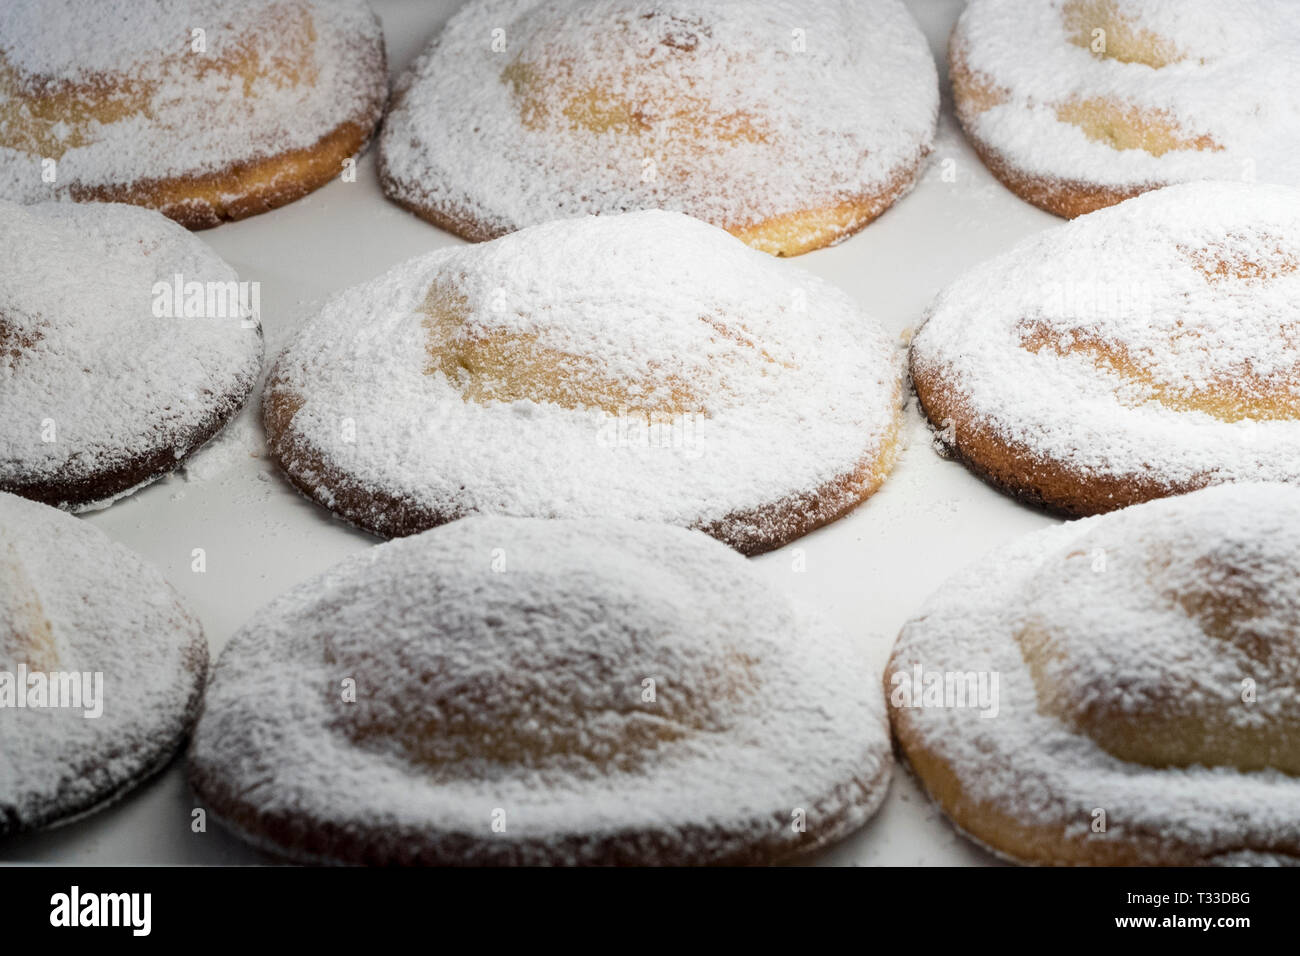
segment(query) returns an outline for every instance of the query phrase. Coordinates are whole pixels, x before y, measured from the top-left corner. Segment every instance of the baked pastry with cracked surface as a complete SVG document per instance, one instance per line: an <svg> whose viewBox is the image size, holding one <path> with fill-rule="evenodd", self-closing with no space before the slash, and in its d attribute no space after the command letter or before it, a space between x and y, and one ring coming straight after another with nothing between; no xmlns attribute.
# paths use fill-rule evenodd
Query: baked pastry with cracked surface
<svg viewBox="0 0 1300 956"><path fill-rule="evenodd" d="M1247 483L1211 488L1044 530L1001 548L947 582L902 630L884 678L894 729L903 753L935 800L961 830L1003 857L1038 864L1155 865L1300 863L1300 491L1288 485ZM977 700L979 680L995 691Z"/></svg>
<svg viewBox="0 0 1300 956"><path fill-rule="evenodd" d="M646 212L551 222L485 244L437 250L334 297L278 358L268 379L263 408L272 454L298 489L347 520L382 536L407 535L476 512L542 517L620 517L698 527L749 554L772 549L842 516L881 486L901 447L902 370L894 343L846 295L811 275L775 262L716 228L676 213Z"/></svg>
<svg viewBox="0 0 1300 956"><path fill-rule="evenodd" d="M964 275L940 294L911 347L912 377L924 411L957 456L988 481L1022 500L1071 516L1092 514L1217 483L1245 480L1298 481L1300 471L1300 191L1288 187L1205 182L1156 190L1041 233Z"/></svg>
<svg viewBox="0 0 1300 956"><path fill-rule="evenodd" d="M1268 182L1300 187L1300 92L1294 78L1300 66L1300 31L1292 4L1283 0L971 0L954 29L948 52L956 113L972 145L993 174L1020 197L1058 215L1072 218L1160 186L1205 179Z"/></svg>
<svg viewBox="0 0 1300 956"><path fill-rule="evenodd" d="M242 837L272 852L298 861L377 864L625 864L660 865L765 863L809 853L863 826L886 795L892 759L879 689L848 637L771 588L743 558L698 532L647 523L475 517L357 554L272 602L235 635L216 664L190 754L192 783L213 814Z"/></svg>
<svg viewBox="0 0 1300 956"><path fill-rule="evenodd" d="M257 214L302 197L342 173L344 161L361 151L382 115L387 93L385 54L379 23L364 0L150 0L121 4L68 0L9 0L0 11L0 198L26 203L50 199L133 203L156 209L193 230Z"/></svg>
<svg viewBox="0 0 1300 956"><path fill-rule="evenodd" d="M933 139L938 109L937 73L926 41L907 9L898 0L735 3L706 0L672 4L607 0L475 0L458 12L399 83L379 143L380 176L388 196L440 227L477 242L556 218L657 208L680 211L721 226L757 248L777 255L795 255L843 240L877 217L912 186Z"/></svg>

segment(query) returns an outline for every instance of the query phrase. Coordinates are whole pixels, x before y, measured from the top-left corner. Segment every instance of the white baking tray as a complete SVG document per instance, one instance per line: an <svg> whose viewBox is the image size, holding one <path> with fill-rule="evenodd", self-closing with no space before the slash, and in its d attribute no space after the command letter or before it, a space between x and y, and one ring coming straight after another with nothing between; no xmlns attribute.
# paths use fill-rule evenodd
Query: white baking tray
<svg viewBox="0 0 1300 956"><path fill-rule="evenodd" d="M263 603L377 539L348 527L294 492L267 458L254 400L226 437L194 458L189 468L85 518L159 567L199 616L215 657L238 627ZM1009 540L1054 522L1052 518L1019 505L937 454L913 400L907 412L909 446L882 490L847 518L752 562L775 586L825 608L883 667L899 628L948 575ZM959 273L1058 220L1010 194L984 169L957 129L946 84L945 47L962 0L915 0L912 4L939 64L944 100L938 140L922 183L881 218L848 242L789 261L841 286L902 339L918 325L932 297ZM354 183L338 181L285 208L199 234L247 280L260 281L268 352L328 294L374 276L406 258L460 241L398 208L381 196L372 155L364 157ZM179 759L164 774L129 794L119 805L70 826L0 842L0 862L242 864L268 860L210 823L205 833L192 832L195 806ZM995 862L956 833L902 768L897 769L885 807L863 831L817 856L814 862L842 865L968 865ZM371 0L383 21L392 75L401 73L459 4L432 0ZM195 572L195 549L202 549L206 571Z"/></svg>

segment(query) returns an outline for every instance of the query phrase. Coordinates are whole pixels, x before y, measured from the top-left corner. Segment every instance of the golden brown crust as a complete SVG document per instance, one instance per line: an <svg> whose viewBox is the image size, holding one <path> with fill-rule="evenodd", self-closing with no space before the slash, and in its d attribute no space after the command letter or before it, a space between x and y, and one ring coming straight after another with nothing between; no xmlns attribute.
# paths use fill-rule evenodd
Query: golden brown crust
<svg viewBox="0 0 1300 956"><path fill-rule="evenodd" d="M870 190L755 220L725 222L698 216L724 229L752 247L779 257L792 257L845 241L874 221L914 186L931 150L934 126L931 118L929 133L916 142L916 156L885 174ZM551 100L552 90L537 88L538 69L518 59L502 73L502 81L510 85L521 100L521 122L534 132L545 129L540 120L554 111L562 112L572 122L596 135L629 128L648 128L648 123L639 113L637 104L612 92L580 91L560 106ZM767 141L760 117L728 109L721 111L701 97L677 88L657 122L673 126L683 155L710 150L719 143L741 139L757 145ZM483 222L469 210L422 199L419 180L400 179L390 174L382 146L377 160L381 186L390 200L438 227L473 242L491 241L528 224L509 227ZM412 74L395 93L390 103L390 114L399 111L415 80ZM620 86L636 85L634 75L615 70ZM652 207L630 206L617 212L629 212ZM684 214L696 216L698 210L679 208Z"/></svg>
<svg viewBox="0 0 1300 956"><path fill-rule="evenodd" d="M916 184L930 148L922 143L915 161L897 169L879 190L850 199L775 216L753 223L717 224L750 246L778 257L792 257L842 242L863 229L886 211ZM485 242L505 235L513 230L486 225L464 210L455 211L409 198L416 190L398 181L388 170L382 149L376 158L381 188L390 200L437 227L472 242ZM389 109L396 109L408 91L401 90L394 93Z"/></svg>
<svg viewBox="0 0 1300 956"><path fill-rule="evenodd" d="M890 719L899 753L937 805L963 834L992 852L1021 864L1068 866L1187 866L1214 863L1214 858L1165 834L1159 835L1112 829L1104 835L1094 834L1086 827L1069 827L1064 819L1056 824L1030 824L992 804L972 798L949 763L925 747L913 723L914 708L889 706ZM890 678L899 668L892 657L882 681L887 702L893 689ZM1281 855L1275 848L1241 847L1239 851L1265 853L1275 858ZM1225 856L1230 851L1219 851L1215 856Z"/></svg>
<svg viewBox="0 0 1300 956"><path fill-rule="evenodd" d="M122 202L153 208L187 228L197 231L256 215L296 200L321 187L343 171L343 161L360 153L369 138L373 124L351 120L335 128L310 149L294 150L254 160L232 164L216 172L195 176L139 181L126 185L88 187L74 184L70 190L74 201Z"/></svg>
<svg viewBox="0 0 1300 956"><path fill-rule="evenodd" d="M776 216L754 223L718 225L752 247L779 257L791 257L840 243L860 231L886 211L915 185L928 150L921 153L913 164L900 170L878 191L852 199ZM490 227L463 212L459 214L406 198L410 190L401 188L386 168L380 155L379 172L382 188L389 199L435 226L472 242L489 241L506 234L512 230Z"/></svg>
<svg viewBox="0 0 1300 956"><path fill-rule="evenodd" d="M901 450L901 410L896 416L893 426L876 455L861 462L855 471L832 480L809 494L794 496L750 510L734 512L722 520L698 528L746 555L752 556L776 549L835 521L849 513L878 490L896 462Z"/></svg>
<svg viewBox="0 0 1300 956"><path fill-rule="evenodd" d="M963 122L963 130L979 158L996 179L1019 197L1052 214L1069 219L1113 205L1163 185L1159 183L1121 189L1058 179L1050 179L1021 172L1004 157L990 148L973 133L970 127Z"/></svg>
<svg viewBox="0 0 1300 956"><path fill-rule="evenodd" d="M966 137L983 163L999 182L1024 200L1057 216L1072 218L1115 204L1166 184L1154 183L1119 188L1029 174L1020 169L1013 161L981 140L974 130L973 118L981 112L1000 101L1008 94L968 68L955 31L949 45L949 71L956 115Z"/></svg>
<svg viewBox="0 0 1300 956"><path fill-rule="evenodd" d="M1150 476L1086 473L1046 458L1002 437L986 418L971 410L969 402L950 387L940 371L918 368L913 355L911 374L921 407L929 422L952 439L948 444L955 456L986 481L1018 500L1070 518L1098 514L1161 497L1185 493L1211 484L1210 479L1183 483L1164 482Z"/></svg>
<svg viewBox="0 0 1300 956"><path fill-rule="evenodd" d="M1190 865L1199 861L1192 855L1179 855L1154 858L1155 844L1138 838L1125 840L1109 833L1105 838L1090 838L1068 832L1065 827L1029 824L994 806L971 798L948 763L924 747L911 724L911 709L891 707L891 721L900 752L931 797L961 832L993 852L1019 863L1041 865L1133 866L1142 865ZM893 666L886 671L885 690L887 697L891 690L889 680Z"/></svg>
<svg viewBox="0 0 1300 956"><path fill-rule="evenodd" d="M886 211L915 185L928 150L923 150L912 165L898 170L880 190L853 199L769 218L754 224L725 224L723 228L750 246L779 257L791 257L843 242L864 228Z"/></svg>
<svg viewBox="0 0 1300 956"><path fill-rule="evenodd" d="M272 375L263 397L263 418L270 450L282 472L301 493L352 524L378 536L391 538L412 535L466 516L472 512L440 512L376 489L363 487L346 474L328 464L317 451L297 436L291 423L301 405ZM724 518L698 528L744 554L754 555L778 548L840 518L871 496L883 483L901 451L901 407L895 413L894 423L877 453L862 461L852 472L839 476L810 493L796 495L756 508L733 512Z"/></svg>
<svg viewBox="0 0 1300 956"><path fill-rule="evenodd" d="M353 81L367 87L366 101L348 118L324 134L313 146L237 161L213 171L191 175L139 179L129 182L93 185L69 182L68 195L77 202L121 202L153 208L189 229L198 230L256 215L294 201L321 187L343 171L344 161L362 152L382 118L388 90L386 52L380 39L363 51L364 66ZM23 94L32 101L28 108L45 116L70 113L74 126L85 121L84 112L99 122L111 122L124 116L145 111L149 105L144 91L128 84L120 88L103 80L90 85L44 80ZM308 70L291 73L295 81L310 82ZM228 69L253 69L240 60ZM22 85L10 75L10 85L17 89ZM21 138L9 144L21 150Z"/></svg>

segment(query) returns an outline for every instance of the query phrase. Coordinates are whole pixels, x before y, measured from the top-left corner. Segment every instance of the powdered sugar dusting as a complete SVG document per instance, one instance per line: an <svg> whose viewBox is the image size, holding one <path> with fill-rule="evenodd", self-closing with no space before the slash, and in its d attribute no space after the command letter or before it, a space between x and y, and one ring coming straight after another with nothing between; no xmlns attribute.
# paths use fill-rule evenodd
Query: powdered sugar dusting
<svg viewBox="0 0 1300 956"><path fill-rule="evenodd" d="M1027 457L1067 463L1084 475L1141 476L1173 487L1239 480L1294 480L1300 477L1297 365L1300 361L1300 193L1290 188L1207 182L1159 189L1043 233L964 275L939 296L912 346L914 370L939 379L954 398Z"/></svg>
<svg viewBox="0 0 1300 956"><path fill-rule="evenodd" d="M613 516L700 526L819 488L885 451L901 412L901 370L895 345L848 297L820 280L756 252L720 230L678 214L654 211L549 223L486 244L435 251L335 297L278 360L268 393L302 402L291 424L294 441L312 452L281 463L307 485L320 479L306 462L316 457L362 488L408 502L447 519L476 511L550 517ZM471 402L441 369L430 375L430 349L447 343L430 335L423 303L436 280L463 309L468 339L491 330L533 336L574 363L588 363L632 393L628 406L664 402L665 383L681 382L697 404L654 431L643 414L528 400Z"/></svg>
<svg viewBox="0 0 1300 956"><path fill-rule="evenodd" d="M232 639L216 666L191 755L194 780L212 808L251 838L296 858L363 859L373 862L537 863L753 861L810 849L861 826L884 796L891 759L878 690L846 638L762 583L743 559L701 534L668 527L609 521L570 522L477 517L370 549L276 599ZM343 702L342 679L356 680L356 703ZM790 826L796 807L807 812L806 834Z"/></svg>
<svg viewBox="0 0 1300 956"><path fill-rule="evenodd" d="M1244 772L1232 766L1149 766L1118 759L1065 721L1045 713L1016 635L1028 627L1046 628L1064 658L1060 666L1080 708L1097 706L1100 697L1119 712L1143 710L1145 696L1158 690L1177 712L1197 710L1216 713L1218 733L1231 734L1277 720L1296 722L1300 695L1294 667L1272 673L1262 661L1294 659L1300 596L1296 588L1300 535L1300 492L1289 486L1245 483L1164 499L1039 532L994 553L946 583L903 630L889 668L908 672L917 663L930 672L993 672L1000 676L999 713L990 720L971 708L919 707L906 710L909 733L953 770L970 805L985 805L1026 825L1058 827L1065 840L1133 842L1147 862L1274 862L1300 859L1300 781L1275 769ZM1234 606L1245 590L1252 596L1233 624L1245 626L1271 650L1248 657L1200 614L1207 598ZM1240 697L1244 677L1258 679L1258 698L1248 705ZM1106 810L1107 832L1092 832L1096 807Z"/></svg>
<svg viewBox="0 0 1300 956"><path fill-rule="evenodd" d="M400 83L379 144L383 166L397 197L498 234L558 217L658 207L683 212L729 228L875 194L912 171L932 140L938 107L937 76L924 36L900 2L738 2L706 0L668 7L660 3L477 0L456 14Z"/></svg>
<svg viewBox="0 0 1300 956"><path fill-rule="evenodd" d="M103 714L88 720L80 709L0 709L0 835L59 822L90 810L121 793L168 759L178 748L197 711L208 659L203 632L156 570L88 524L43 505L0 492L0 563L14 556L53 637L56 659L43 661L51 671L103 672ZM0 671L15 673L17 644L0 639ZM0 596L0 626L22 594L6 589Z"/></svg>
<svg viewBox="0 0 1300 956"><path fill-rule="evenodd" d="M262 346L258 322L238 314L238 295L227 299L230 315L189 317L155 316L156 282L174 288L177 274L187 283L237 284L238 276L202 242L157 213L126 205L49 203L26 207L0 202L0 247L5 265L0 270L0 406L6 410L0 425L0 485L82 481L170 448L177 463L195 447L198 431L215 416L232 414L254 385L260 366Z"/></svg>
<svg viewBox="0 0 1300 956"><path fill-rule="evenodd" d="M19 110L0 126L0 197L25 202L66 197L71 189L117 186L218 172L238 163L312 147L338 126L353 121L374 125L382 108L387 79L382 73L382 39L378 22L363 0L143 0L124 5L74 0L9 0L0 11L0 119L8 108ZM109 93L109 113L96 119L75 98L56 122L18 105L18 90L55 91L63 84ZM57 177L50 183L43 160L57 159Z"/></svg>
<svg viewBox="0 0 1300 956"><path fill-rule="evenodd" d="M1013 0L971 0L954 33L954 44L970 70L995 92L999 102L965 119L974 136L1026 175L1119 188L1143 187L1203 179L1250 180L1300 186L1300 32L1293 4L1285 0L1129 0L1116 4L1071 0L1024 3ZM1057 113L1062 104L1103 99L1114 103L1121 113L1135 108L1161 123L1172 122L1182 140L1199 140L1204 148L1178 147L1158 155L1141 148L1120 148L1102 138L1092 137ZM1079 21L1089 41L1117 44L1116 28L1102 13L1116 7L1129 28L1155 38L1178 59L1159 67L1100 54L1072 42L1067 7L1085 10ZM1093 38L1094 28L1111 35Z"/></svg>

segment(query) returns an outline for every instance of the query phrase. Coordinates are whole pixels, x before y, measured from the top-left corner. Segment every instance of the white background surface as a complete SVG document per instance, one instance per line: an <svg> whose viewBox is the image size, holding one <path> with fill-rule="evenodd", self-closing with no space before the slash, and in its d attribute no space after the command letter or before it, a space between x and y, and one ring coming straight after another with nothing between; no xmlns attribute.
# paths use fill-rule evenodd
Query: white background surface
<svg viewBox="0 0 1300 956"><path fill-rule="evenodd" d="M377 542L297 495L267 459L252 407L216 447L202 451L188 469L86 518L160 567L202 621L215 658L238 627L260 606L292 585ZM909 446L883 490L847 518L753 563L775 586L822 606L869 649L877 668L882 668L899 628L946 576L1004 542L1054 521L1017 504L935 453L913 399L907 413ZM779 262L778 268L804 267L843 287L892 331L903 337L919 324L930 299L959 272L1060 221L1023 202L997 184L965 143L953 119L944 63L948 36L962 0L912 0L939 63L944 102L939 136L922 183L880 219L838 247ZM312 311L312 303L430 249L461 242L385 201L377 185L372 154L365 156L356 183L337 181L288 207L199 234L247 280L260 280L268 351ZM0 861L83 863L245 863L266 861L211 823L206 834L191 833L190 814L196 805L179 762L111 808L75 825L0 843ZM862 831L814 860L834 864L982 864L994 861L954 832L903 769L898 770L883 811ZM444 22L457 0L371 0L383 20L393 76L406 67ZM195 548L206 552L206 573L190 570ZM794 572L796 549L802 549L805 572Z"/></svg>

